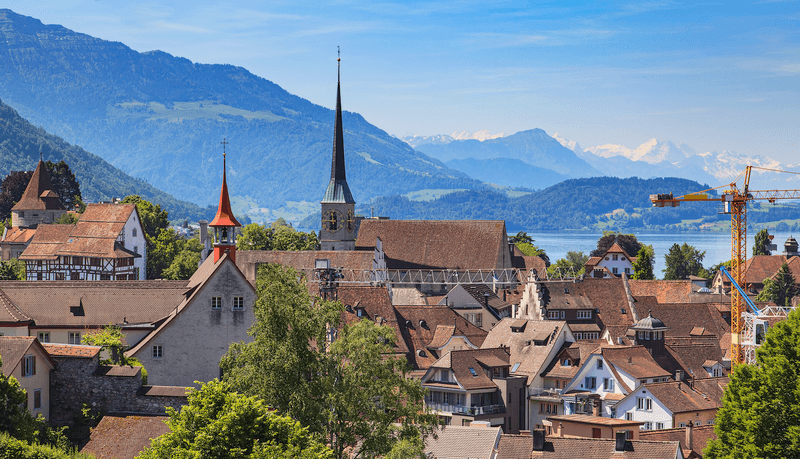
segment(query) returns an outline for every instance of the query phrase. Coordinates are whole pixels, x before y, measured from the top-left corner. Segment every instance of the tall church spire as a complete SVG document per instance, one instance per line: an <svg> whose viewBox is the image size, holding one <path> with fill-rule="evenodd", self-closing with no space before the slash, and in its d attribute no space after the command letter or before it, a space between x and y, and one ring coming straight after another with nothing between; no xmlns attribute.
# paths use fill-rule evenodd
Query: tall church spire
<svg viewBox="0 0 800 459"><path fill-rule="evenodd" d="M342 118L340 84L340 63L341 59L337 58L338 65L337 72L337 95L332 157L331 176L329 184L322 202L355 203L346 180Z"/></svg>
<svg viewBox="0 0 800 459"><path fill-rule="evenodd" d="M241 227L241 224L236 220L231 208L226 179L226 153L225 148L228 143L225 138L221 143L223 146L223 178L219 204L217 213L214 219L209 223L209 227L214 228L215 233L214 256L214 262L218 261L224 253L228 253L230 258L235 261L236 244L235 241L235 227Z"/></svg>

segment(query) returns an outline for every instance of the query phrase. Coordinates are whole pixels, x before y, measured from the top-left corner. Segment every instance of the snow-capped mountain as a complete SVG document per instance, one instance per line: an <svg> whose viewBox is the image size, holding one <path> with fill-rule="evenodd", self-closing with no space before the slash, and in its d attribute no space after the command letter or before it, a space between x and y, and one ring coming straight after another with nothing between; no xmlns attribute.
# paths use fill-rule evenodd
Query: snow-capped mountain
<svg viewBox="0 0 800 459"><path fill-rule="evenodd" d="M584 151L580 145L576 141L572 141L562 138L556 131L552 137L558 141L562 146L571 150L580 156L582 155Z"/></svg>
<svg viewBox="0 0 800 459"><path fill-rule="evenodd" d="M695 154L695 151L687 145L683 143L676 145L669 140L661 142L654 138L642 144L635 149L630 149L621 145L609 144L588 148L586 151L590 152L597 156L608 158L615 156L623 156L633 161L643 161L650 164L657 164L663 161L671 163L676 163Z"/></svg>
<svg viewBox="0 0 800 459"><path fill-rule="evenodd" d="M455 132L450 135L454 140L470 140L472 139L482 141L498 138L505 137L505 133L492 134L486 129L475 132L462 131L460 132Z"/></svg>

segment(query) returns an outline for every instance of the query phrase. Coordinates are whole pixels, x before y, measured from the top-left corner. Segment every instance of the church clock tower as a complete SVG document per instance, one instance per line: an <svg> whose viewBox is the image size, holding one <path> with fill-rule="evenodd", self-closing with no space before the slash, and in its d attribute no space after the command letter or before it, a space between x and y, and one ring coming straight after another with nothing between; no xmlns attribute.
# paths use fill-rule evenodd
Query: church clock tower
<svg viewBox="0 0 800 459"><path fill-rule="evenodd" d="M322 219L320 243L322 250L355 250L355 241L357 233L358 221L354 212L355 203L346 180L342 120L340 88L340 69L337 84L337 96L331 172L330 181L321 203ZM340 67L340 59L337 60Z"/></svg>

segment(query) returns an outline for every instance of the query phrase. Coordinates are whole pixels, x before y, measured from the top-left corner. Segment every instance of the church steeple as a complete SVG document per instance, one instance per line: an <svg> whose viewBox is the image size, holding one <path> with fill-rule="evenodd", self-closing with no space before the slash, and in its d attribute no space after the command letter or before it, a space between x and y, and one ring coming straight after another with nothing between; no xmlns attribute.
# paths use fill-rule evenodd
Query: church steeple
<svg viewBox="0 0 800 459"><path fill-rule="evenodd" d="M236 220L231 208L226 180L226 153L225 148L228 143L225 138L221 143L223 146L223 178L220 199L216 216L208 226L214 229L215 234L214 253L215 264L224 253L228 253L230 258L235 262L236 245L235 238L235 228L242 225Z"/></svg>
<svg viewBox="0 0 800 459"><path fill-rule="evenodd" d="M359 221L354 212L355 202L346 180L342 117L341 101L340 58L337 58L337 95L330 182L321 202L322 229L320 237L321 250L355 250L355 240Z"/></svg>

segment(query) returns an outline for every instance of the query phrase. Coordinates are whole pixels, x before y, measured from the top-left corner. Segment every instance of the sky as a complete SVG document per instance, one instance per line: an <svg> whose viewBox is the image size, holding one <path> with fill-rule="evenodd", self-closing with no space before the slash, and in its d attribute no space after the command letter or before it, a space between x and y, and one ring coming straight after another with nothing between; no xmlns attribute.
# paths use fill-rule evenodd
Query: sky
<svg viewBox="0 0 800 459"><path fill-rule="evenodd" d="M121 42L139 52L159 50L200 63L237 65L277 84L289 92L331 109L335 106L336 51L341 46L343 109L359 113L369 122L395 136L447 134L485 129L493 133L511 133L537 128L577 142L584 148L611 143L634 148L652 138L686 144L698 152L730 150L750 156L764 155L788 164L800 164L800 5L799 1L717 2L637 1L633 2L415 1L242 1L230 3L203 0L158 2L110 0L5 0L2 7L103 39Z"/></svg>

